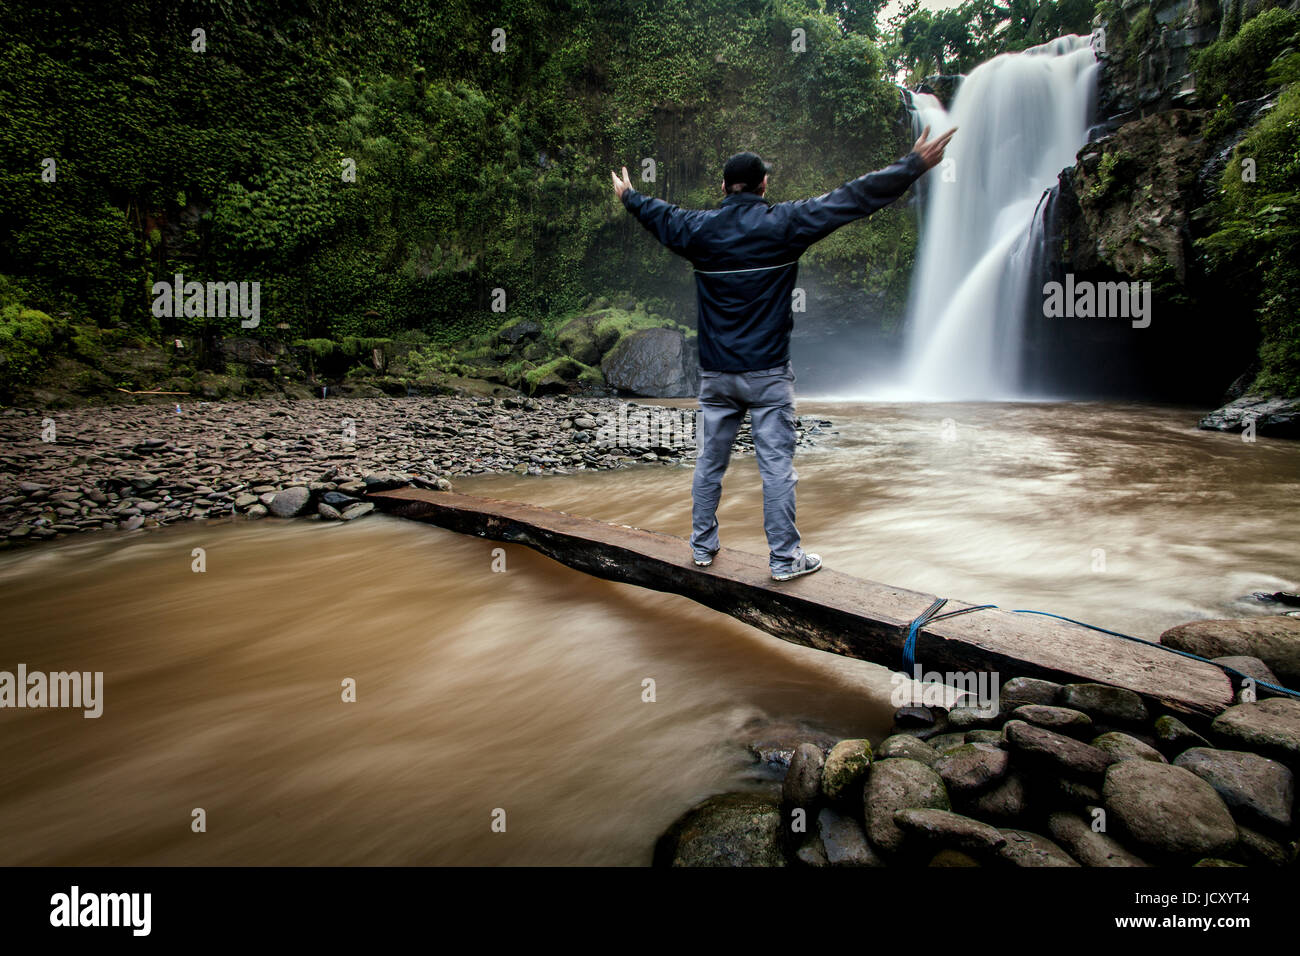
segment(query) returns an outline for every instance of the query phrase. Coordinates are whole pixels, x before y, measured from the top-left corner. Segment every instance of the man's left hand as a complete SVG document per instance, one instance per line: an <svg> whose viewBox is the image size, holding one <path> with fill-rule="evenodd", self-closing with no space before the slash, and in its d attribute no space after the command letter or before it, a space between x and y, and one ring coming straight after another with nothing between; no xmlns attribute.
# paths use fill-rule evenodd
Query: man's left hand
<svg viewBox="0 0 1300 956"><path fill-rule="evenodd" d="M613 183L613 188L617 198L622 199L627 190L631 189L632 185L626 167L622 167L622 179L620 180L617 174L611 171L611 176Z"/></svg>

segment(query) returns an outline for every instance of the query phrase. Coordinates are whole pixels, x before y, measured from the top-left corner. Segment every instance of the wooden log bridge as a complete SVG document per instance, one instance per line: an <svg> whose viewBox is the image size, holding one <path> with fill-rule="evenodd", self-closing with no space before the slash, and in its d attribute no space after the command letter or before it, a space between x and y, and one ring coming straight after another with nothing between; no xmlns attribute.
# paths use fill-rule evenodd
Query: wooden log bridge
<svg viewBox="0 0 1300 956"><path fill-rule="evenodd" d="M555 511L523 503L410 487L369 493L366 497L387 513L494 540L526 545L572 568L600 578L681 595L794 643L900 670L909 624L929 607L936 596L853 577L829 568L782 584L771 580L767 557L723 548L709 568L696 568L688 541L680 537ZM1183 714L1213 716L1233 702L1230 679L1216 666L1047 617L990 608L928 623L917 636L914 659L928 672L995 672L1001 681L1017 675L1061 682L1095 682L1125 687ZM973 606L950 598L940 613Z"/></svg>

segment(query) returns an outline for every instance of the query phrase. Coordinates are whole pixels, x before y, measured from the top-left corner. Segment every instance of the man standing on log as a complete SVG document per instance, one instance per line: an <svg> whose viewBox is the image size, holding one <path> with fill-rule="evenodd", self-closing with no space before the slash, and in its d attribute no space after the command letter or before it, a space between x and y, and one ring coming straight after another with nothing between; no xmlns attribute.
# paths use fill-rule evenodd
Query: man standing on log
<svg viewBox="0 0 1300 956"><path fill-rule="evenodd" d="M722 184L725 197L717 210L686 210L635 191L624 166L621 179L611 171L614 192L624 205L662 244L694 265L697 291L700 383L691 543L695 564L707 568L720 548L716 512L735 437L748 409L764 498L764 521L772 579L783 582L819 570L821 557L803 550L795 521L795 489L798 477L793 467L796 433L793 371L789 356L793 323L792 298L797 276L797 260L810 246L847 223L869 215L900 197L915 180L939 162L955 129L930 142L927 126L907 156L879 171L868 173L816 198L772 204L765 197L769 168L754 152L741 152L726 161Z"/></svg>

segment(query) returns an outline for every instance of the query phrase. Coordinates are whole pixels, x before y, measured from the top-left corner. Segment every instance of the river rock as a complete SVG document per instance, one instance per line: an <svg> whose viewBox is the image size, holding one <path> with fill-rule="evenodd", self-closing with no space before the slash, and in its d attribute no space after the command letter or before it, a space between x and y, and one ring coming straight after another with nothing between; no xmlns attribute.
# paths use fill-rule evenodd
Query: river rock
<svg viewBox="0 0 1300 956"><path fill-rule="evenodd" d="M1288 849L1283 843L1249 827L1238 825L1239 841L1236 848L1236 855L1248 865L1261 865L1277 867L1286 866L1290 855Z"/></svg>
<svg viewBox="0 0 1300 956"><path fill-rule="evenodd" d="M864 816L867 834L873 845L887 852L897 851L903 843L904 834L894 820L894 813L900 809L923 808L947 810L952 806L941 778L925 764L910 758L892 758L874 761L864 789Z"/></svg>
<svg viewBox="0 0 1300 956"><path fill-rule="evenodd" d="M247 493L241 493L234 498L234 506L241 511L246 510L253 505L258 503L259 499L258 496Z"/></svg>
<svg viewBox="0 0 1300 956"><path fill-rule="evenodd" d="M1043 728L1018 720L1011 720L1004 727L1004 733L1014 752L1030 763L1053 768L1064 774L1089 779L1100 778L1114 759L1111 755L1092 746Z"/></svg>
<svg viewBox="0 0 1300 956"><path fill-rule="evenodd" d="M1068 777L1051 776L1046 780L1039 782L1035 792L1046 796L1052 807L1073 809L1088 814L1095 808L1101 807L1103 803L1101 791L1097 787Z"/></svg>
<svg viewBox="0 0 1300 956"><path fill-rule="evenodd" d="M516 345L522 342L536 339L542 335L542 327L535 319L521 319L500 328L496 333L497 342L512 345Z"/></svg>
<svg viewBox="0 0 1300 956"><path fill-rule="evenodd" d="M1008 746L1000 729L978 729L969 731L965 735L965 742L986 744L1006 750Z"/></svg>
<svg viewBox="0 0 1300 956"><path fill-rule="evenodd" d="M898 708L895 712L891 735L905 734L924 739L945 732L947 725L946 715L942 711L928 707L911 705Z"/></svg>
<svg viewBox="0 0 1300 956"><path fill-rule="evenodd" d="M1024 776L1013 771L1009 773L999 782L990 789L967 799L960 809L968 815L1001 823L1010 823L1018 820L1028 813L1028 790Z"/></svg>
<svg viewBox="0 0 1300 956"><path fill-rule="evenodd" d="M826 807L821 810L817 819L819 834L828 864L834 866L884 867L886 863L868 842L862 826L854 817L839 813L832 808Z"/></svg>
<svg viewBox="0 0 1300 956"><path fill-rule="evenodd" d="M827 755L821 777L821 789L830 801L840 801L859 794L864 780L870 768L872 753L870 742L864 739L847 739L836 744Z"/></svg>
<svg viewBox="0 0 1300 956"><path fill-rule="evenodd" d="M321 501L335 509L342 509L358 502L357 498L335 491L328 491L322 495Z"/></svg>
<svg viewBox="0 0 1300 956"><path fill-rule="evenodd" d="M1300 701L1287 698L1272 698L1255 702L1239 704L1229 708L1216 717L1211 726L1211 733L1226 747L1242 747L1281 761L1292 767L1300 767Z"/></svg>
<svg viewBox="0 0 1300 956"><path fill-rule="evenodd" d="M949 791L954 796L971 794L988 789L1004 777L1008 770L1010 762L1009 754L1004 750L984 744L966 743L945 752L932 764L932 769L940 775Z"/></svg>
<svg viewBox="0 0 1300 956"><path fill-rule="evenodd" d="M804 808L809 814L821 795L822 786L821 781L825 758L820 748L812 744L802 743L793 752L789 767L783 782L782 793L783 808L788 812L791 808Z"/></svg>
<svg viewBox="0 0 1300 956"><path fill-rule="evenodd" d="M1147 722L1149 716L1147 708L1140 695L1130 690L1100 683L1078 683L1066 685L1063 689L1060 700L1062 706L1081 711L1094 718L1122 724L1134 724Z"/></svg>
<svg viewBox="0 0 1300 956"><path fill-rule="evenodd" d="M1213 659L1215 663L1235 670L1257 681L1276 685L1280 685L1281 681L1261 658L1250 656L1226 656ZM1260 694L1266 693L1261 687Z"/></svg>
<svg viewBox="0 0 1300 956"><path fill-rule="evenodd" d="M1065 707L1045 705L1021 705L1012 712L1013 719L1022 720L1040 727L1060 733L1076 736L1091 736L1093 725L1091 717L1081 711Z"/></svg>
<svg viewBox="0 0 1300 956"><path fill-rule="evenodd" d="M962 730L967 731L997 727L1001 725L1001 716L996 708L989 712L979 707L959 706L951 709L948 714L948 725L953 731Z"/></svg>
<svg viewBox="0 0 1300 956"><path fill-rule="evenodd" d="M777 867L786 865L780 846L780 811L775 800L749 793L730 793L709 798L686 812L658 839L654 853L654 866L717 867Z"/></svg>
<svg viewBox="0 0 1300 956"><path fill-rule="evenodd" d="M966 744L965 732L945 733L928 738L926 742L938 753L941 754Z"/></svg>
<svg viewBox="0 0 1300 956"><path fill-rule="evenodd" d="M305 510L309 503L311 496L310 491L304 486L295 486L276 493L268 506L271 513L280 518L289 518L297 516Z"/></svg>
<svg viewBox="0 0 1300 956"><path fill-rule="evenodd" d="M1078 867L1079 863L1072 858L1055 843L1043 836L1023 830L1003 828L1000 832L1007 842L998 852L999 858L1012 865L1019 867Z"/></svg>
<svg viewBox="0 0 1300 956"><path fill-rule="evenodd" d="M1007 680L1000 689L999 695L1004 713L1010 713L1015 707L1025 704L1053 705L1057 703L1063 688L1060 684L1044 680L1020 677Z"/></svg>
<svg viewBox="0 0 1300 956"><path fill-rule="evenodd" d="M803 843L796 851L794 855L797 863L805 866L818 868L825 867L829 865L823 844L818 836L814 836Z"/></svg>
<svg viewBox="0 0 1300 956"><path fill-rule="evenodd" d="M341 519L341 513L333 507L323 502L318 504L317 511L321 518L328 521L336 521Z"/></svg>
<svg viewBox="0 0 1300 956"><path fill-rule="evenodd" d="M947 810L923 808L906 808L894 812L894 823L907 835L919 837L945 848L961 850L977 856L983 856L999 851L1008 841L997 828L979 821Z"/></svg>
<svg viewBox="0 0 1300 956"><path fill-rule="evenodd" d="M1049 816L1048 827L1051 837L1067 851L1072 858L1089 867L1144 867L1149 865L1106 833L1094 831L1088 820L1073 811L1058 811Z"/></svg>
<svg viewBox="0 0 1300 956"><path fill-rule="evenodd" d="M409 481L395 475L384 473L373 473L364 475L362 479L366 492L376 492L405 487Z"/></svg>
<svg viewBox="0 0 1300 956"><path fill-rule="evenodd" d="M267 507L260 503L249 508L246 513L246 517L253 519L258 519L266 517L269 513Z"/></svg>
<svg viewBox="0 0 1300 956"><path fill-rule="evenodd" d="M1113 731L1099 735L1091 741L1091 745L1109 754L1117 760L1142 759L1162 763L1167 762L1166 758L1156 749L1130 735L1121 732Z"/></svg>
<svg viewBox="0 0 1300 956"><path fill-rule="evenodd" d="M1247 394L1239 397L1203 417L1198 424L1201 429L1235 432L1243 431L1248 421L1254 421L1257 435L1284 438L1300 438L1300 398Z"/></svg>
<svg viewBox="0 0 1300 956"><path fill-rule="evenodd" d="M1128 759L1114 764L1106 772L1103 793L1107 813L1138 846L1160 856L1191 861L1206 856L1220 856L1231 850L1238 840L1237 828L1225 804L1211 785L1184 767Z"/></svg>
<svg viewBox="0 0 1300 956"><path fill-rule="evenodd" d="M740 732L748 737L747 748L759 761L777 768L788 768L796 748L802 743L811 743L826 753L839 741L837 737L799 721L773 721L759 717L747 722Z"/></svg>
<svg viewBox="0 0 1300 956"><path fill-rule="evenodd" d="M601 360L601 370L609 386L637 395L664 397L694 397L699 392L699 368L695 349L679 329L651 328L626 333Z"/></svg>
<svg viewBox="0 0 1300 956"><path fill-rule="evenodd" d="M1169 715L1164 715L1156 719L1154 725L1157 747L1167 756L1176 756L1190 747L1202 746L1209 747L1211 743L1177 718Z"/></svg>
<svg viewBox="0 0 1300 956"><path fill-rule="evenodd" d="M1180 754L1173 764L1186 768L1211 785L1236 817L1284 830L1291 826L1294 793L1294 776L1285 765L1253 753L1205 748L1191 748Z"/></svg>
<svg viewBox="0 0 1300 956"><path fill-rule="evenodd" d="M875 761L904 757L919 761L927 766L932 766L939 757L939 753L927 743L919 738L908 734L896 734L885 739L881 744L875 756Z"/></svg>
<svg viewBox="0 0 1300 956"><path fill-rule="evenodd" d="M343 521L351 521L369 514L375 510L375 505L371 502L358 502L349 506L340 512L340 516Z"/></svg>
<svg viewBox="0 0 1300 956"><path fill-rule="evenodd" d="M1162 644L1211 659L1226 656L1252 656L1261 660L1290 688L1300 681L1300 617L1274 615L1239 619L1196 621L1174 627L1164 632L1159 639Z"/></svg>

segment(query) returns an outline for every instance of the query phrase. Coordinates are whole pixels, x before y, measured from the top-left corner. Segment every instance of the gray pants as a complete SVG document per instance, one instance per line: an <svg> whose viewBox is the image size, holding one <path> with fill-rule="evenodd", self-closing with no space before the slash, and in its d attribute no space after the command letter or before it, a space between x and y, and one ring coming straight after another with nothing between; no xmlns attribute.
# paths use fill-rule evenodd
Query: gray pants
<svg viewBox="0 0 1300 956"><path fill-rule="evenodd" d="M801 553L799 534L795 524L795 493L798 476L793 466L796 435L793 368L789 362L775 369L734 373L702 370L696 428L697 455L692 488L693 497L692 546L695 552L716 552L720 546L716 513L721 495L722 480L729 463L733 444L746 410L750 411L752 436L763 488L764 526L770 550L769 560L772 571L789 570L795 557Z"/></svg>

